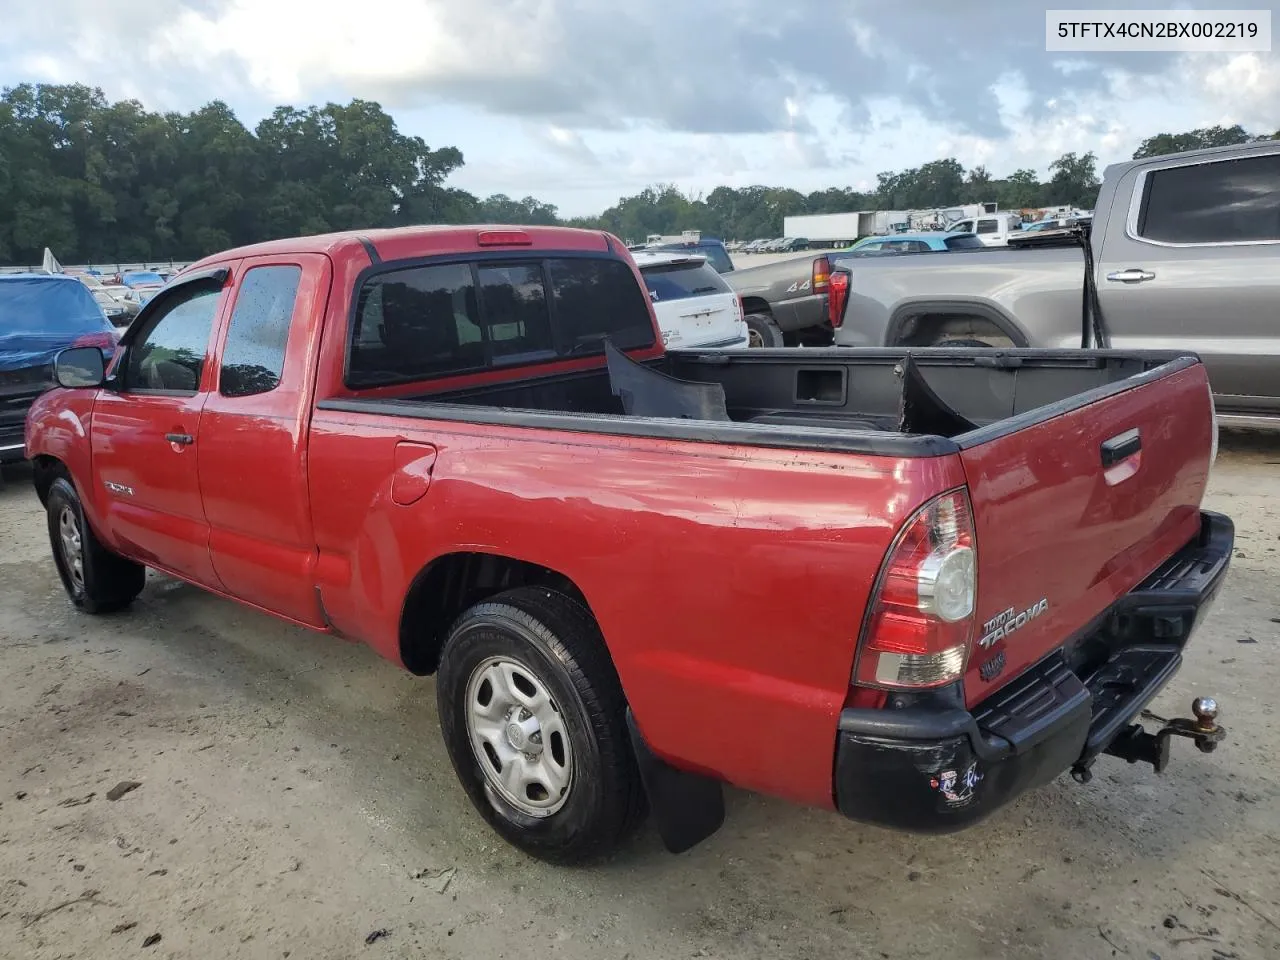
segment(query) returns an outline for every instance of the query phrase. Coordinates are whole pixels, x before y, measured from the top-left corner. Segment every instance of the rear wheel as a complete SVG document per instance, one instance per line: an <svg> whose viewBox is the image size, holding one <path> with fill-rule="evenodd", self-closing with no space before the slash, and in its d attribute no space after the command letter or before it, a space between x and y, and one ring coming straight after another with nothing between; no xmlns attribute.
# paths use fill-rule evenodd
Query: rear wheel
<svg viewBox="0 0 1280 960"><path fill-rule="evenodd" d="M769 315L762 314L748 314L744 317L749 333L748 346L752 348L771 348L784 346L784 337L781 330Z"/></svg>
<svg viewBox="0 0 1280 960"><path fill-rule="evenodd" d="M561 863L594 859L615 849L644 815L644 797L625 724L625 699L599 630L589 612L568 596L542 588L525 587L505 592L462 613L442 649L438 675L437 700L442 731L456 773L477 810L502 837L535 857Z"/></svg>
<svg viewBox="0 0 1280 960"><path fill-rule="evenodd" d="M74 486L66 476L59 476L51 484L46 503L49 533L55 564L64 587L74 605L90 614L108 613L125 607L135 599L145 585L145 567L110 551L102 545L86 521L80 499Z"/></svg>

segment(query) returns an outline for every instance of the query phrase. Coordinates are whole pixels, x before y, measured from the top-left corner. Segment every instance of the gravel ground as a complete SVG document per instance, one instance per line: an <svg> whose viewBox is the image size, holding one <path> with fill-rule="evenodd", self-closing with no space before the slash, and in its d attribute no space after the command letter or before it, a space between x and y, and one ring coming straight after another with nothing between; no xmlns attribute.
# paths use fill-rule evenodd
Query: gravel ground
<svg viewBox="0 0 1280 960"><path fill-rule="evenodd" d="M0 495L0 957L346 958L351 957L615 958L1042 957L1239 960L1280 957L1280 738L1275 704L1280 636L1280 439L1238 433L1226 436L1208 504L1235 517L1239 550L1222 597L1197 635L1183 670L1153 709L1180 715L1198 693L1219 696L1229 740L1212 756L1178 742L1166 774L1104 758L1088 787L1063 778L965 833L940 839L905 836L849 823L833 815L731 790L727 826L707 843L677 858L663 852L651 828L609 865L557 870L531 860L494 839L457 786L436 728L433 684L404 675L363 648L302 631L158 577L129 612L97 620L72 612L53 573L42 514L21 472Z"/></svg>

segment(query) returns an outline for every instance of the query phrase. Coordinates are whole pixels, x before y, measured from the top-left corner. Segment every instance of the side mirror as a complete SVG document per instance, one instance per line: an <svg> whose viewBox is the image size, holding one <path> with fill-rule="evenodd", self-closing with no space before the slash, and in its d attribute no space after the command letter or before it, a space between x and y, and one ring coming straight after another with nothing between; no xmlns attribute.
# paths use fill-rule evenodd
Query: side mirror
<svg viewBox="0 0 1280 960"><path fill-rule="evenodd" d="M77 347L65 349L57 354L54 361L54 378L59 386L69 388L94 388L102 386L105 377L105 362L102 350L98 347Z"/></svg>

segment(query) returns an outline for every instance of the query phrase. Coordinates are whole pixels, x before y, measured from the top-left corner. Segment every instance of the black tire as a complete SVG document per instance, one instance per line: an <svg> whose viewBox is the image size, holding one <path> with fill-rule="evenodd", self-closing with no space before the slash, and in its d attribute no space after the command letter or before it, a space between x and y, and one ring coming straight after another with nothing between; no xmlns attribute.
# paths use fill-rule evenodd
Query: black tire
<svg viewBox="0 0 1280 960"><path fill-rule="evenodd" d="M87 522L79 496L73 483L64 475L53 480L46 501L49 536L56 568L68 596L76 607L90 614L105 614L124 608L134 600L145 586L145 567L112 552L102 545ZM75 524L79 539L81 567L78 576L69 555L70 547L64 549L62 532L64 519Z"/></svg>
<svg viewBox="0 0 1280 960"><path fill-rule="evenodd" d="M747 314L744 319L749 329L749 346L763 348L784 347L784 336L781 330L769 315L762 314Z"/></svg>
<svg viewBox="0 0 1280 960"><path fill-rule="evenodd" d="M437 678L437 702L442 732L455 772L479 813L506 840L534 857L557 863L578 863L596 859L615 851L645 816L645 798L625 722L625 696L599 630L589 611L568 596L544 588L526 587L504 592L465 611L454 624L442 649ZM480 764L502 769L474 748L468 726L468 685L496 658L506 658L526 668L550 695L553 709L567 732L572 768L561 806L549 815L533 816L511 803L492 786Z"/></svg>

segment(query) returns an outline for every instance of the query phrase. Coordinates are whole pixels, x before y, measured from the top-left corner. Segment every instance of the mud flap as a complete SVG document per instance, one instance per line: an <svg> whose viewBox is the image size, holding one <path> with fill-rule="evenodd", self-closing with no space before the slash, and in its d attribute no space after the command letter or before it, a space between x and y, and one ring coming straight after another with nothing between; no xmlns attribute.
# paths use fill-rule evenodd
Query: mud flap
<svg viewBox="0 0 1280 960"><path fill-rule="evenodd" d="M639 732L632 711L628 708L626 717L629 734L654 819L665 848L672 853L682 853L714 834L724 822L725 810L722 784L714 779L676 769L655 755L650 749Z"/></svg>

